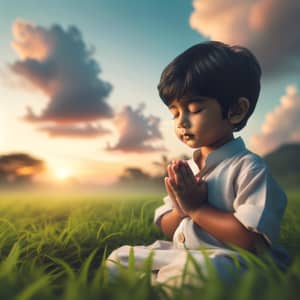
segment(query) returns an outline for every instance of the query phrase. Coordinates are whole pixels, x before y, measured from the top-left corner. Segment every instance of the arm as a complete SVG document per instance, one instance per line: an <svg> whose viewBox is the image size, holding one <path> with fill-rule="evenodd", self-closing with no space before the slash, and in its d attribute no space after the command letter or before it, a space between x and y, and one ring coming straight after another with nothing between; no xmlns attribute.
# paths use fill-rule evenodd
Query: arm
<svg viewBox="0 0 300 300"><path fill-rule="evenodd" d="M250 251L254 251L258 242L260 238L260 235L247 229L234 217L232 213L223 212L207 204L197 209L190 211L189 214L193 221L209 233L219 240L228 243L233 244Z"/></svg>
<svg viewBox="0 0 300 300"><path fill-rule="evenodd" d="M234 217L233 213L224 212L213 207L207 203L205 197L207 193L205 195L205 189L199 189L199 182L196 181L192 172L187 165L183 163L179 163L173 167L173 171L176 173L178 185L173 179L168 180L171 189L180 205L183 209L194 222L216 238L225 243L234 244L242 248L253 251L260 235L247 229ZM206 183L202 182L202 186L200 182L200 188Z"/></svg>
<svg viewBox="0 0 300 300"><path fill-rule="evenodd" d="M173 236L174 233L179 224L184 217L180 215L176 209L173 209L173 210L167 213L161 217L159 225L162 231L168 238L172 240Z"/></svg>

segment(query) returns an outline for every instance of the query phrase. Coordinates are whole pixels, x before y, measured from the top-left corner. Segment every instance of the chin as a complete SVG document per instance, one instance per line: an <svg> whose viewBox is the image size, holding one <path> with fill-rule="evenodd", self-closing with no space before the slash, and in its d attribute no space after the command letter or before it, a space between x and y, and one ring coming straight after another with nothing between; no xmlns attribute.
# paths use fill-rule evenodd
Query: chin
<svg viewBox="0 0 300 300"><path fill-rule="evenodd" d="M199 147L203 146L199 143L197 143L192 141L190 142L182 142L190 148L195 149L201 148Z"/></svg>
<svg viewBox="0 0 300 300"><path fill-rule="evenodd" d="M192 145L188 147L190 147L190 148L194 149L198 149L203 146L199 145Z"/></svg>

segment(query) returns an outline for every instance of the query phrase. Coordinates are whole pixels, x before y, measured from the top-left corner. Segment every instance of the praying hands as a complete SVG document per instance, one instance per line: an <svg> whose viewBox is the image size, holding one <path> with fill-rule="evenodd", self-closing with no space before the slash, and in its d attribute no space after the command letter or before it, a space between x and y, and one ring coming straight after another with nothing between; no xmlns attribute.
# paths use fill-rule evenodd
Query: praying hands
<svg viewBox="0 0 300 300"><path fill-rule="evenodd" d="M168 165L168 177L165 178L165 186L169 196L173 203L174 207L178 213L181 217L185 217L198 208L207 201L207 183L200 178L195 177L187 162L185 161L174 161Z"/></svg>

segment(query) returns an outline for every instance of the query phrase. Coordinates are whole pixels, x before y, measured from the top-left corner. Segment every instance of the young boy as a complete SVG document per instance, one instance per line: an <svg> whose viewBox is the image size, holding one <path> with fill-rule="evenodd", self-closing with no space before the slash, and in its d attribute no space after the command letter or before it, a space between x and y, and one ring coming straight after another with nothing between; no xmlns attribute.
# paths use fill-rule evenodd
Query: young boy
<svg viewBox="0 0 300 300"><path fill-rule="evenodd" d="M233 133L242 129L253 112L260 92L261 69L256 59L250 51L242 47L226 45L220 42L211 41L193 46L174 59L163 71L158 88L160 97L168 107L173 117L176 136L189 147L196 149L190 161L174 161L168 167L168 175L165 179L165 184L168 195L164 199L165 204L156 209L154 221L171 241L157 241L149 246L135 246L134 251L137 264L141 266L150 251L154 251L153 270L156 270L155 281L166 282L182 276L188 252L202 266L205 274L205 259L199 249L205 247L208 251L208 256L220 276L226 279L235 268L232 256L236 256L244 264L238 253L232 250L231 245L239 246L258 255L261 248L269 249L279 266L286 267L288 257L276 244L282 218L287 202L285 194L271 176L267 167L260 157L247 150L241 138L234 138ZM117 261L126 266L128 258L129 246L123 246L112 253L109 259Z"/></svg>

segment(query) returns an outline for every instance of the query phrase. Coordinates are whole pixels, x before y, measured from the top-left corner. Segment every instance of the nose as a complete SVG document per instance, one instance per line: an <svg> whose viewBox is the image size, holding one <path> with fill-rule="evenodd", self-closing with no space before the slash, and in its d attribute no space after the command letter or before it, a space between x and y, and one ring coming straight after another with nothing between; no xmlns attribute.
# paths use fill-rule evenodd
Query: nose
<svg viewBox="0 0 300 300"><path fill-rule="evenodd" d="M180 128L189 128L190 126L190 121L187 114L182 114L178 120L177 127Z"/></svg>

